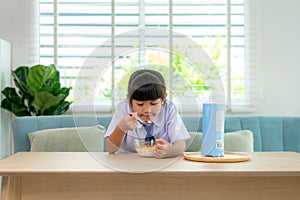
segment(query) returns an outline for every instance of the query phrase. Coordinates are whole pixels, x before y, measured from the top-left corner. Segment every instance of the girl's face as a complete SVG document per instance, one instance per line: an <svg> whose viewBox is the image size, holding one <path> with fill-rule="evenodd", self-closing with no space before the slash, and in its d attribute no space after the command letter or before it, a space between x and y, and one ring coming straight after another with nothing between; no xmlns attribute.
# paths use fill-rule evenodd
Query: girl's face
<svg viewBox="0 0 300 200"><path fill-rule="evenodd" d="M160 97L159 99L143 101L140 101L132 99L132 105L134 112L137 112L137 115L142 119L145 121L147 121L152 120L155 116L159 114L161 110L161 106L162 106L164 102L163 101Z"/></svg>

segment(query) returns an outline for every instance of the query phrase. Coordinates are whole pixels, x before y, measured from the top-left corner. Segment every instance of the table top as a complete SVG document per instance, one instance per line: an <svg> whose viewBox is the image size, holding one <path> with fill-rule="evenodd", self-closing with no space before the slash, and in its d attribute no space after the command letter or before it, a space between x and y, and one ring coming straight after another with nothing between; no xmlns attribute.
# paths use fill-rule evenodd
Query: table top
<svg viewBox="0 0 300 200"><path fill-rule="evenodd" d="M19 152L0 161L0 175L22 175L45 174L57 174L61 173L66 174L82 173L84 174L95 173L99 174L104 173L122 173L126 172L133 173L141 173L150 172L160 174L176 173L180 175L215 176L300 176L300 154L293 152L260 152L248 153L250 160L245 162L231 163L211 163L195 162L186 160L181 156L173 158L161 159L140 157L135 153L127 153L111 154L104 152Z"/></svg>

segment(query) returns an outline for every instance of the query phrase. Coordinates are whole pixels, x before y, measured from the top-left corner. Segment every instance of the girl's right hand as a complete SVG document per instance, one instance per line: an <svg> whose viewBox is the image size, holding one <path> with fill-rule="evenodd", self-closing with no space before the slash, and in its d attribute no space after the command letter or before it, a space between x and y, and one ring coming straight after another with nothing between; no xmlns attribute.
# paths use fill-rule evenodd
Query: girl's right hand
<svg viewBox="0 0 300 200"><path fill-rule="evenodd" d="M135 130L133 129L137 128L138 123L137 120L137 113L135 112L128 115L127 115L118 123L118 127L125 132L127 132L129 130Z"/></svg>

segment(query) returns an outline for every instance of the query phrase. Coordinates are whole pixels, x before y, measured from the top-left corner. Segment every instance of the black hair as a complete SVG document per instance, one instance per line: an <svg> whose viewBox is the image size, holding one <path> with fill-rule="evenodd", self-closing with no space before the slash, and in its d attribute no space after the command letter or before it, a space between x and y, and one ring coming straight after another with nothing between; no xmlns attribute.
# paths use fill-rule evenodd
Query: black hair
<svg viewBox="0 0 300 200"><path fill-rule="evenodd" d="M165 81L161 73L157 71L146 69L141 69L132 73L129 80L128 87L128 98L131 103L132 99L142 101L153 100L158 99L160 98L164 100L166 96L166 90Z"/></svg>

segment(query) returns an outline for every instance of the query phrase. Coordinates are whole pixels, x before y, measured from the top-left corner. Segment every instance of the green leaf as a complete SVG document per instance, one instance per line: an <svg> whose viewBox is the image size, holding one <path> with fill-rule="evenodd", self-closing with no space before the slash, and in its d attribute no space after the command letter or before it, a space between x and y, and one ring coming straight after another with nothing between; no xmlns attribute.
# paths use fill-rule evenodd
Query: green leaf
<svg viewBox="0 0 300 200"><path fill-rule="evenodd" d="M29 116L31 115L29 111L28 112L28 108L24 105L23 105L12 103L12 112L17 116Z"/></svg>
<svg viewBox="0 0 300 200"><path fill-rule="evenodd" d="M17 70L12 71L12 75L14 79L14 81L16 85L19 89L23 91L27 91L27 85L26 81L29 71L29 67L23 66L21 66L16 69Z"/></svg>
<svg viewBox="0 0 300 200"><path fill-rule="evenodd" d="M16 70L12 71L12 75L16 86L16 88L9 87L5 88L2 92L5 97L1 103L1 107L8 110L13 113L17 116L21 116L40 115L62 114L68 110L71 103L64 100L68 97L71 87L67 88L65 87L61 88L59 72L53 64L49 66L41 65L36 65L32 67L23 66L19 66Z"/></svg>
<svg viewBox="0 0 300 200"><path fill-rule="evenodd" d="M1 107L12 112L12 104L11 106L12 103L6 99L3 99L1 102Z"/></svg>
<svg viewBox="0 0 300 200"><path fill-rule="evenodd" d="M55 95L56 95L56 91L60 89L60 83L58 82L48 81L49 83L51 82L51 85L46 83L45 84L43 88L42 87L41 91L47 91L52 94Z"/></svg>
<svg viewBox="0 0 300 200"><path fill-rule="evenodd" d="M36 92L35 94L35 98L32 104L35 108L37 110L41 111L41 114L43 114L43 110L44 111L52 106L59 104L64 98L64 95L61 95L55 96L48 92L42 91L40 92Z"/></svg>
<svg viewBox="0 0 300 200"><path fill-rule="evenodd" d="M27 116L31 115L29 111L28 113L27 107L24 105L17 104L8 100L9 99L3 99L1 103L1 107L13 113L17 116Z"/></svg>
<svg viewBox="0 0 300 200"><path fill-rule="evenodd" d="M71 102L63 101L61 103L55 106L51 106L49 109L45 110L43 114L46 115L59 115L65 113L69 108L71 104Z"/></svg>
<svg viewBox="0 0 300 200"><path fill-rule="evenodd" d="M13 113L17 116L26 116L31 115L29 111L28 112L28 108L24 103L24 99L18 95L15 89L15 88L6 87L2 92L6 98L2 100L1 105L1 107Z"/></svg>
<svg viewBox="0 0 300 200"><path fill-rule="evenodd" d="M53 92L54 96L55 95L63 94L65 97L65 99L68 95L69 97L69 93L72 88L70 86L69 88L63 87L64 88L60 88Z"/></svg>
<svg viewBox="0 0 300 200"><path fill-rule="evenodd" d="M2 92L2 93L6 98L8 101L13 102L20 104L24 103L23 102L22 98L18 95L15 89L16 88L6 87Z"/></svg>
<svg viewBox="0 0 300 200"><path fill-rule="evenodd" d="M41 91L45 83L49 80L48 85L52 86L53 85L57 82L57 73L58 73L55 66L54 65L50 65L49 67L42 65L38 65L34 66L29 69L29 73L27 79L27 86L31 94L34 95L35 93L36 92ZM51 81L53 82L55 83L51 83Z"/></svg>

